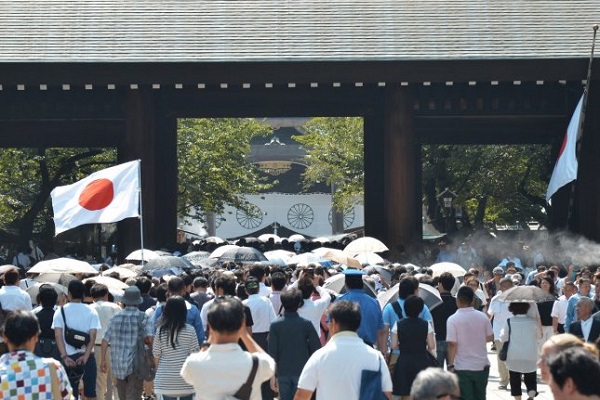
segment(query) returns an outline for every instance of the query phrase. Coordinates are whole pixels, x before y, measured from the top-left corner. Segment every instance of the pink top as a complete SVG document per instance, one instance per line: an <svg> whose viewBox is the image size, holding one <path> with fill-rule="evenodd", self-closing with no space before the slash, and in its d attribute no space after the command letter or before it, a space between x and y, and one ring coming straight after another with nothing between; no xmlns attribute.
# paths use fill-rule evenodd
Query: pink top
<svg viewBox="0 0 600 400"><path fill-rule="evenodd" d="M457 343L457 348L454 363L455 370L483 371L489 364L486 346L488 336L493 336L493 332L491 324L485 314L476 310L472 306L467 308L459 308L456 313L449 317L447 321L447 341Z"/></svg>

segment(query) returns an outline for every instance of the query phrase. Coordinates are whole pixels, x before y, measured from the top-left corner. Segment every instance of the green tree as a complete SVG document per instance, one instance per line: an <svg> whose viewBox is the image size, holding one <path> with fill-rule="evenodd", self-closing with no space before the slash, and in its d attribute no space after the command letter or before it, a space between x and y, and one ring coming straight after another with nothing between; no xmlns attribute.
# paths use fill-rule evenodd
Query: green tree
<svg viewBox="0 0 600 400"><path fill-rule="evenodd" d="M260 175L256 166L248 163L246 159L251 149L250 142L254 137L272 134L272 129L258 120L249 118L205 118L201 119L179 119L178 134L179 186L178 201L178 212L182 217L203 219L204 212L222 213L227 204L251 213L243 194L254 194L271 187Z"/></svg>
<svg viewBox="0 0 600 400"><path fill-rule="evenodd" d="M305 135L299 135L292 137L304 146L307 153L305 159L308 166L304 174L304 188L309 187L315 183L323 182L335 188L333 199L335 207L339 210L343 210L363 201L364 189L364 146L363 119L359 117L338 117L334 118L318 117L310 120L304 125Z"/></svg>
<svg viewBox="0 0 600 400"><path fill-rule="evenodd" d="M2 168L0 175L0 225L3 229L15 232L23 245L32 237L34 232L40 232L45 230L47 235L52 235L52 221L49 197L52 190L57 186L68 184L83 178L99 168L114 164L116 159L116 151L112 150L95 148L72 149L58 148L24 148L20 149L0 149L0 164Z"/></svg>

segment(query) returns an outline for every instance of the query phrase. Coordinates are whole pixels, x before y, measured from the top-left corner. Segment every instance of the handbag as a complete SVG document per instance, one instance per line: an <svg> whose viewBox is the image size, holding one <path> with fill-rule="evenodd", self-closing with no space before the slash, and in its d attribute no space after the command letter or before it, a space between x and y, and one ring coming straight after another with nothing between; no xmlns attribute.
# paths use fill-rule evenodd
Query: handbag
<svg viewBox="0 0 600 400"><path fill-rule="evenodd" d="M90 339L90 335L86 332L81 331L72 329L67 326L66 318L64 311L64 307L61 307L61 312L65 327L64 330L65 342L70 345L78 349L85 346L89 343Z"/></svg>
<svg viewBox="0 0 600 400"><path fill-rule="evenodd" d="M509 329L509 336L507 341L503 343L502 347L499 352L498 356L501 361L506 361L507 359L509 345L510 341L511 332L510 317L507 321Z"/></svg>
<svg viewBox="0 0 600 400"><path fill-rule="evenodd" d="M377 371L369 370L361 370L361 380L360 387L359 400L383 400L387 399L382 390L382 381L381 366L382 362L379 358L379 368Z"/></svg>
<svg viewBox="0 0 600 400"><path fill-rule="evenodd" d="M61 356L57 346L56 347L56 342L54 339L46 338L39 338L35 346L34 354L40 357L51 358L61 361Z"/></svg>
<svg viewBox="0 0 600 400"><path fill-rule="evenodd" d="M156 365L154 361L154 357L150 348L146 348L144 341L144 335L143 320L144 316L141 311L138 318L138 337L134 359L133 368L134 368L133 373L139 378L146 381L150 381L154 380L156 373Z"/></svg>
<svg viewBox="0 0 600 400"><path fill-rule="evenodd" d="M252 354L252 368L248 377L246 381L236 392L233 396L227 396L225 400L249 400L252 392L252 385L256 375L258 367L258 357Z"/></svg>

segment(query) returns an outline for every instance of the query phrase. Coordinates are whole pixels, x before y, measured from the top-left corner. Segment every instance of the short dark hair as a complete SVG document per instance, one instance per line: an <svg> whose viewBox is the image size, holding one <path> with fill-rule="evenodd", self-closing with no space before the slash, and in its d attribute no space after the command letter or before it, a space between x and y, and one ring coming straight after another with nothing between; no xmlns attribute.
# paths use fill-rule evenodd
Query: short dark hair
<svg viewBox="0 0 600 400"><path fill-rule="evenodd" d="M291 288L281 293L280 297L281 303L286 312L296 312L303 303L303 297L302 293L299 289L295 288Z"/></svg>
<svg viewBox="0 0 600 400"><path fill-rule="evenodd" d="M258 264L254 264L249 270L249 276L255 277L257 280L262 281L262 280L265 276L265 267L262 265Z"/></svg>
<svg viewBox="0 0 600 400"><path fill-rule="evenodd" d="M468 286L464 286L460 287L457 293L456 297L459 301L461 304L468 305L472 304L475 294L473 290L473 289Z"/></svg>
<svg viewBox="0 0 600 400"><path fill-rule="evenodd" d="M212 330L222 333L234 333L239 330L244 322L245 315L243 303L237 298L229 296L216 298L210 306L208 310L207 319L211 329Z"/></svg>
<svg viewBox="0 0 600 400"><path fill-rule="evenodd" d="M406 276L401 279L399 283L398 294L398 298L405 299L410 296L414 294L418 286L418 282L417 279L411 276Z"/></svg>
<svg viewBox="0 0 600 400"><path fill-rule="evenodd" d="M225 295L234 296L236 295L236 282L234 277L227 275L221 275L214 280L215 289L222 289Z"/></svg>
<svg viewBox="0 0 600 400"><path fill-rule="evenodd" d="M246 292L250 295L258 294L260 286L259 285L259 280L255 277L253 276L249 276L246 281L244 285Z"/></svg>
<svg viewBox="0 0 600 400"><path fill-rule="evenodd" d="M549 369L553 380L562 389L567 379L571 378L579 393L586 396L600 395L600 385L598 385L598 378L600 375L600 363L589 350L577 347L572 347L561 351L549 357L548 362Z"/></svg>
<svg viewBox="0 0 600 400"><path fill-rule="evenodd" d="M314 286L311 279L309 277L305 276L299 280L297 286L300 291L301 291L303 299L309 299L311 296L314 290Z"/></svg>
<svg viewBox="0 0 600 400"><path fill-rule="evenodd" d="M349 274L345 275L345 284L348 289L362 289L364 288L363 275L352 275Z"/></svg>
<svg viewBox="0 0 600 400"><path fill-rule="evenodd" d="M183 279L179 277L175 276L169 280L167 284L169 292L171 293L175 293L180 294L185 288L185 283Z"/></svg>
<svg viewBox="0 0 600 400"><path fill-rule="evenodd" d="M18 347L22 345L39 333L40 329L38 321L35 315L29 311L12 311L7 317L4 324L4 333L10 343L15 346Z"/></svg>
<svg viewBox="0 0 600 400"><path fill-rule="evenodd" d="M454 286L456 281L454 276L451 273L447 272L443 272L439 277L439 282L446 291L451 291Z"/></svg>
<svg viewBox="0 0 600 400"><path fill-rule="evenodd" d="M55 306L57 302L58 297L58 293L52 285L48 284L44 284L40 286L37 298L38 303L44 308L50 308Z"/></svg>
<svg viewBox="0 0 600 400"><path fill-rule="evenodd" d="M163 302L167 301L167 296L168 288L166 283L162 283L156 287L155 294L156 298L158 302Z"/></svg>
<svg viewBox="0 0 600 400"><path fill-rule="evenodd" d="M361 313L359 303L348 301L338 301L333 304L329 311L329 315L330 319L335 321L340 329L340 331L351 331L356 332L360 326L361 320Z"/></svg>
<svg viewBox="0 0 600 400"><path fill-rule="evenodd" d="M208 288L209 284L207 279L205 277L201 276L200 277L196 277L193 282L193 286L195 289L198 288Z"/></svg>
<svg viewBox="0 0 600 400"><path fill-rule="evenodd" d="M96 283L93 279L89 279L84 282L84 297L91 297L91 289Z"/></svg>
<svg viewBox="0 0 600 400"><path fill-rule="evenodd" d="M141 293L142 294L148 294L152 286L152 281L148 278L144 276L140 276L136 281L135 286L137 286Z"/></svg>
<svg viewBox="0 0 600 400"><path fill-rule="evenodd" d="M528 310L529 310L530 306L528 303L524 302L513 302L508 304L508 309L512 314L517 315L523 315L527 314Z"/></svg>
<svg viewBox="0 0 600 400"><path fill-rule="evenodd" d="M424 303L423 299L414 295L412 295L405 299L404 306L404 310L407 317L417 318L422 311L424 307Z"/></svg>
<svg viewBox="0 0 600 400"><path fill-rule="evenodd" d="M74 279L69 282L68 287L68 292L71 296L74 299L78 299L82 300L84 297L85 286L83 282L82 281L78 279Z"/></svg>
<svg viewBox="0 0 600 400"><path fill-rule="evenodd" d="M286 275L282 272L276 272L271 275L271 284L273 288L277 291L281 291L284 288L287 281Z"/></svg>
<svg viewBox="0 0 600 400"><path fill-rule="evenodd" d="M4 281L6 285L15 285L20 279L20 274L17 268L9 268L4 274Z"/></svg>
<svg viewBox="0 0 600 400"><path fill-rule="evenodd" d="M95 300L101 298L105 296L109 293L109 290L107 286L101 283L95 283L92 287L90 291L91 297Z"/></svg>

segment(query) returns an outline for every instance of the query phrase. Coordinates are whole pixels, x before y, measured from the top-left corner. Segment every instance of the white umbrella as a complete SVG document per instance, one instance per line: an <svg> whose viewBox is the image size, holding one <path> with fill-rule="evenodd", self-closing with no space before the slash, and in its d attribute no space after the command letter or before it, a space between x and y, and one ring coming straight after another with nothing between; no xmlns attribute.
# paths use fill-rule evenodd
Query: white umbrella
<svg viewBox="0 0 600 400"><path fill-rule="evenodd" d="M241 246L234 245L228 244L230 245L224 245L217 248L210 254L209 258L218 258L222 256L223 254L229 250L233 249L237 249Z"/></svg>
<svg viewBox="0 0 600 400"><path fill-rule="evenodd" d="M111 277L105 276L96 276L98 277L94 277L86 279L82 282L92 281L106 285L109 289L126 290L129 286L127 284L117 279Z"/></svg>
<svg viewBox="0 0 600 400"><path fill-rule="evenodd" d="M455 277L461 277L465 275L466 271L463 267L458 264L450 262L440 262L433 265L429 267L433 272L433 277L440 276L442 273L447 272L451 273Z"/></svg>
<svg viewBox="0 0 600 400"><path fill-rule="evenodd" d="M384 243L377 239L372 237L366 236L357 239L351 242L345 247L344 251L350 254L355 254L365 252L373 252L377 253L382 252L389 250L387 246Z"/></svg>
<svg viewBox="0 0 600 400"><path fill-rule="evenodd" d="M86 262L68 258L56 258L58 259L46 260L37 263L35 266L28 270L28 273L78 273L98 274L98 271Z"/></svg>
<svg viewBox="0 0 600 400"><path fill-rule="evenodd" d="M206 238L205 237L205 242L208 243L212 243L219 244L227 242L223 239L219 237L215 236L210 236Z"/></svg>
<svg viewBox="0 0 600 400"><path fill-rule="evenodd" d="M350 256L342 250L336 249L323 248L319 248L312 251L319 256L333 261L339 264L343 264L349 267L360 269L362 269L362 264L356 259Z"/></svg>
<svg viewBox="0 0 600 400"><path fill-rule="evenodd" d="M27 292L31 299L32 304L37 304L37 297L39 293L39 290L42 285L51 285L56 291L58 295L62 294L66 295L68 291L67 287L58 283L38 282L32 286L28 287L25 291Z"/></svg>
<svg viewBox="0 0 600 400"><path fill-rule="evenodd" d="M145 261L160 257L161 256L157 253L151 250L147 249L143 249L143 260ZM142 261L142 249L140 249L132 252L125 258L126 260L141 261Z"/></svg>
<svg viewBox="0 0 600 400"><path fill-rule="evenodd" d="M69 282L75 279L75 276L67 273L44 273L34 277L35 281L43 283L58 283L67 286Z"/></svg>
<svg viewBox="0 0 600 400"><path fill-rule="evenodd" d="M375 253L371 252L365 252L363 253L359 253L353 256L362 264L383 264L386 262L385 261L382 257Z"/></svg>
<svg viewBox="0 0 600 400"><path fill-rule="evenodd" d="M302 253L297 255L296 255L287 260L287 264L290 265L306 265L312 262L319 263L321 259L322 258L313 253Z"/></svg>
<svg viewBox="0 0 600 400"><path fill-rule="evenodd" d="M288 239L289 242L295 242L304 241L305 239L305 237L303 235L299 234L293 234L295 235L291 235Z"/></svg>
<svg viewBox="0 0 600 400"><path fill-rule="evenodd" d="M293 252L281 249L277 249L279 250L274 250L265 252L263 253L268 260L280 259L286 262L286 263L296 254Z"/></svg>
<svg viewBox="0 0 600 400"><path fill-rule="evenodd" d="M273 234L261 234L263 235L258 236L258 240L265 243L269 241L269 239L273 239L275 243L277 243L281 242L281 238L277 235Z"/></svg>
<svg viewBox="0 0 600 400"><path fill-rule="evenodd" d="M119 275L120 279L126 279L138 276L139 274L139 270L132 269L121 266L116 266L103 271L101 275L106 276L110 274L115 272Z"/></svg>
<svg viewBox="0 0 600 400"><path fill-rule="evenodd" d="M330 241L332 240L326 237L319 237L312 239L312 242L328 243L332 242Z"/></svg>

